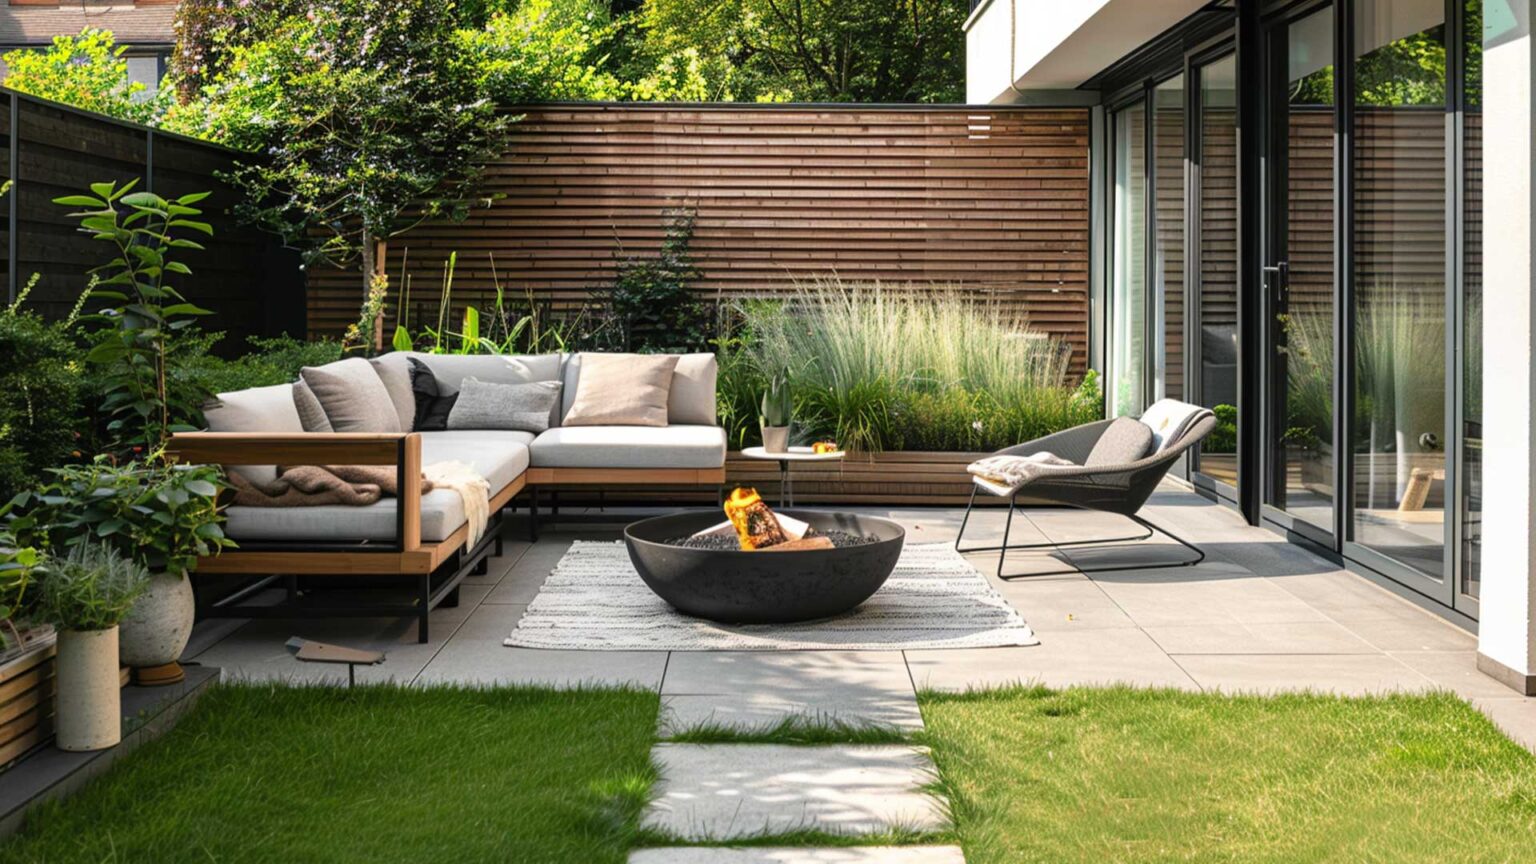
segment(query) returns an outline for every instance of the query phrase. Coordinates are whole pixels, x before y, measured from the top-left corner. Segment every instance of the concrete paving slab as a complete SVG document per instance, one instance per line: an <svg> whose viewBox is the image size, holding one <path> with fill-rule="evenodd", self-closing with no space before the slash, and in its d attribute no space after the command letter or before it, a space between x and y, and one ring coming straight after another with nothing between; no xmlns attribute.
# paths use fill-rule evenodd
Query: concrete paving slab
<svg viewBox="0 0 1536 864"><path fill-rule="evenodd" d="M1391 657L1381 654L1363 655L1177 655L1172 658L1205 689L1231 693L1271 694L1283 692L1310 691L1349 695L1365 695L1392 692L1422 692L1437 688L1431 680Z"/></svg>
<svg viewBox="0 0 1536 864"><path fill-rule="evenodd" d="M740 728L764 728L788 718L810 718L859 725L920 728L922 721L904 658L900 652L674 652L670 658L661 691L666 701L664 728L671 733L710 722Z"/></svg>
<svg viewBox="0 0 1536 864"><path fill-rule="evenodd" d="M1344 620L1343 625L1379 649L1392 652L1423 651L1476 651L1477 641L1475 636L1427 612L1421 612L1414 618L1383 620Z"/></svg>
<svg viewBox="0 0 1536 864"><path fill-rule="evenodd" d="M995 582L998 592L1023 615L1037 633L1077 630L1136 627L1135 623L1101 587L1086 576L1075 575Z"/></svg>
<svg viewBox="0 0 1536 864"><path fill-rule="evenodd" d="M1218 620L1202 624L1157 626L1143 628L1162 650L1173 655L1202 654L1381 654L1379 650L1337 623L1329 621L1309 621L1278 623L1248 623Z"/></svg>
<svg viewBox="0 0 1536 864"><path fill-rule="evenodd" d="M1277 586L1245 569L1224 562L1171 570L1130 570L1107 574L1093 574L1094 582L1141 627L1199 625L1215 622L1267 623L1328 622L1328 617Z"/></svg>
<svg viewBox="0 0 1536 864"><path fill-rule="evenodd" d="M445 647L490 589L486 586L462 585L460 607L450 609L440 608L431 613L431 642L424 644L417 642L417 623L413 617L253 620L193 658L201 664L223 668L226 680L277 681L305 684L346 684L347 666L297 662L284 646L293 636L355 648L384 651L388 657L382 665L357 667L357 681L409 683Z"/></svg>
<svg viewBox="0 0 1536 864"><path fill-rule="evenodd" d="M507 647L503 643L524 611L522 606L487 603L476 609L452 641L427 664L416 680L421 684L534 685L567 688L582 686L632 686L650 689L659 689L667 659L666 652L559 651Z"/></svg>
<svg viewBox="0 0 1536 864"><path fill-rule="evenodd" d="M861 746L693 745L659 744L651 751L662 775L655 798L642 817L642 826L686 840L732 840L805 829L850 835L867 834L897 829L937 831L950 827L941 802L921 790L934 778L932 762L924 750L902 746Z"/></svg>
<svg viewBox="0 0 1536 864"><path fill-rule="evenodd" d="M1472 704L1487 715L1496 725L1516 742L1530 750L1536 751L1536 699L1515 697L1513 698L1473 699Z"/></svg>
<svg viewBox="0 0 1536 864"><path fill-rule="evenodd" d="M1391 652L1390 656L1427 677L1436 684L1468 699L1518 697L1515 691L1476 669L1476 650L1441 652Z"/></svg>
<svg viewBox="0 0 1536 864"><path fill-rule="evenodd" d="M1149 687L1170 687L1193 690L1199 686L1140 629L1103 629L1042 633L1039 647L905 652L916 687L953 692L1018 684L1041 684L1051 687L1121 684Z"/></svg>
<svg viewBox="0 0 1536 864"><path fill-rule="evenodd" d="M879 847L869 846L834 848L790 848L768 847L761 848L679 847L641 850L631 853L627 864L965 864L963 852L958 846L923 846Z"/></svg>

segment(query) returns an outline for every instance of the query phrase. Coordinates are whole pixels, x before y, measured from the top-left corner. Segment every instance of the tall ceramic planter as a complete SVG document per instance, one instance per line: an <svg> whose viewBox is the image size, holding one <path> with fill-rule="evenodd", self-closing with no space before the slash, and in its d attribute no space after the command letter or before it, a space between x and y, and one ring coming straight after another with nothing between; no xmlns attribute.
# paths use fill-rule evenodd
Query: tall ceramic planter
<svg viewBox="0 0 1536 864"><path fill-rule="evenodd" d="M115 628L93 631L61 630L57 638L55 715L56 747L68 751L94 751L114 746L120 742L122 723L119 669L119 629Z"/></svg>
<svg viewBox="0 0 1536 864"><path fill-rule="evenodd" d="M189 640L195 617L195 599L190 580L181 573L161 573L151 577L149 588L138 600L121 624L121 663L133 668L135 681L142 686L157 686L180 682L185 675L178 661Z"/></svg>

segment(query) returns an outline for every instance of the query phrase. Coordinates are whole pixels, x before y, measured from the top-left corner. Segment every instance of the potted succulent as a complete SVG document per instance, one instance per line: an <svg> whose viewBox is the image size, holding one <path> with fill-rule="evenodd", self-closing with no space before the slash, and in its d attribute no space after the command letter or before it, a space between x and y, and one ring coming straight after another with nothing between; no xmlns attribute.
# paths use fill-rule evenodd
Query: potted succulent
<svg viewBox="0 0 1536 864"><path fill-rule="evenodd" d="M120 661L134 668L136 682L142 685L171 684L184 678L178 660L190 636L195 614L194 596L186 574L196 567L197 559L234 544L224 536L216 500L222 478L216 466L175 466L154 455L150 460L119 465L103 456L88 464L52 469L53 481L37 490L17 496L5 509L12 514L11 528L23 539L60 556L72 547L88 543L105 543L147 569L151 575L147 589L121 622Z"/></svg>
<svg viewBox="0 0 1536 864"><path fill-rule="evenodd" d="M50 559L41 571L36 600L37 615L58 627L56 670L55 717L56 746L65 751L93 751L115 746L121 739L122 716L119 671L119 624L149 584L149 575L145 568L107 544L90 541L72 546L63 557Z"/></svg>
<svg viewBox="0 0 1536 864"><path fill-rule="evenodd" d="M770 453L787 453L790 428L792 420L792 396L788 381L788 370L786 369L770 378L768 388L761 400L760 428L765 450Z"/></svg>

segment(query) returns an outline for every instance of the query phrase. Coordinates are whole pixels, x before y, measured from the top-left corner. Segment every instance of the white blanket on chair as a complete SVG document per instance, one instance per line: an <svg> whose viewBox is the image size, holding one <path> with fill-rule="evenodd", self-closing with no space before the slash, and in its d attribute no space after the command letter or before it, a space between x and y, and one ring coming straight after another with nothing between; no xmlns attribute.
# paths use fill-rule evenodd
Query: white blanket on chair
<svg viewBox="0 0 1536 864"><path fill-rule="evenodd" d="M968 468L978 486L994 495L1007 496L1041 476L1066 467L1077 467L1075 463L1047 452L1042 452L1024 456L1012 455L991 456L970 464Z"/></svg>
<svg viewBox="0 0 1536 864"><path fill-rule="evenodd" d="M426 466L423 471L424 477L432 483L435 489L450 489L458 494L462 500L468 529L468 536L465 549L472 549L484 534L490 516L489 503L490 493L488 481L467 464L456 461L445 461Z"/></svg>

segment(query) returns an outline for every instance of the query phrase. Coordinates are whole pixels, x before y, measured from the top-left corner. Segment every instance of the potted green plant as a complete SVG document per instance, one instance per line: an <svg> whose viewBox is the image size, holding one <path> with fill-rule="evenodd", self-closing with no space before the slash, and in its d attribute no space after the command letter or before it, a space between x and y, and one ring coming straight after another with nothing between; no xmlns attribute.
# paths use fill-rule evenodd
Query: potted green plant
<svg viewBox="0 0 1536 864"><path fill-rule="evenodd" d="M119 679L119 624L149 584L149 575L145 568L105 543L89 542L74 545L64 556L49 560L42 570L37 589L36 614L58 627L56 670L55 717L56 746L65 751L93 751L115 746L121 739L121 699Z"/></svg>
<svg viewBox="0 0 1536 864"><path fill-rule="evenodd" d="M792 396L788 380L788 368L772 377L761 401L760 427L765 450L770 453L787 453L790 428L792 420Z"/></svg>
<svg viewBox="0 0 1536 864"><path fill-rule="evenodd" d="M89 464L52 469L53 481L34 491L17 496L5 509L12 516L11 529L28 543L62 556L72 547L88 543L106 543L151 572L149 586L121 623L121 661L134 669L136 682L145 685L176 683L184 676L178 662L194 624L195 600L186 574L195 568L198 558L233 545L224 535L216 498L223 478L215 466L173 466L155 454L147 461L118 465L108 457L99 457Z"/></svg>
<svg viewBox="0 0 1536 864"><path fill-rule="evenodd" d="M22 628L21 615L26 608L32 574L39 560L39 555L35 549L21 545L9 531L0 526L0 669L24 649L30 641Z"/></svg>

